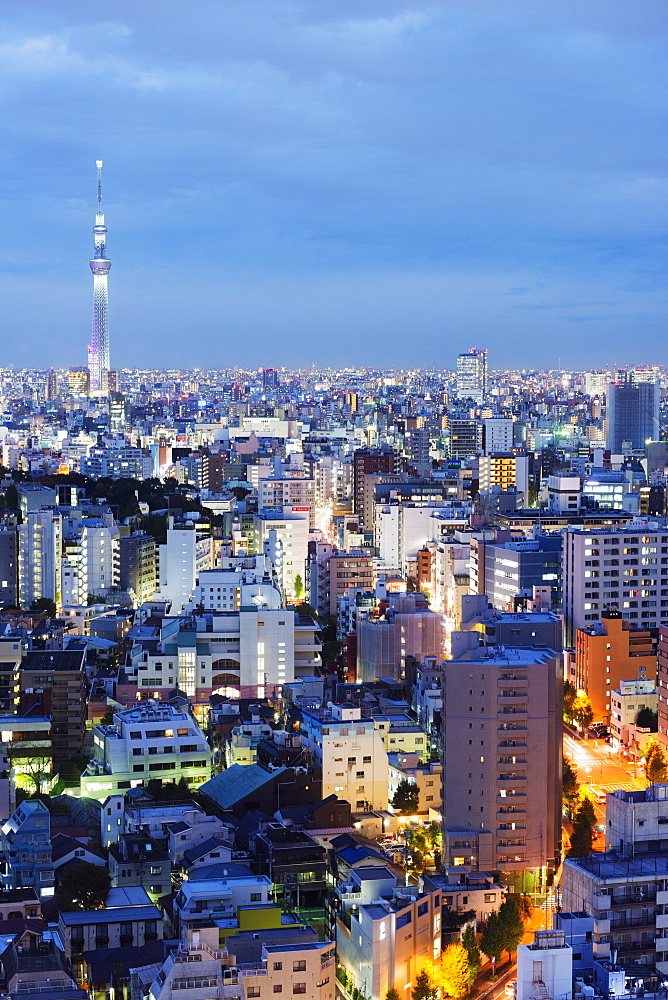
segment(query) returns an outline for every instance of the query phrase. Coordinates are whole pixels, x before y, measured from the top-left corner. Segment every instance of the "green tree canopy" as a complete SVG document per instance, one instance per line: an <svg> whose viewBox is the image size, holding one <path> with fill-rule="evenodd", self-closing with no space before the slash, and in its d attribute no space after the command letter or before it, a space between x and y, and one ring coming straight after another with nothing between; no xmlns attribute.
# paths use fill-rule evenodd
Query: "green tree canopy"
<svg viewBox="0 0 668 1000"><path fill-rule="evenodd" d="M394 809L401 814L406 815L412 815L417 811L419 802L419 793L417 784L404 777L399 783L392 800L392 805Z"/></svg>
<svg viewBox="0 0 668 1000"><path fill-rule="evenodd" d="M501 923L505 950L511 955L516 951L524 935L524 909L521 897L516 894L509 894L499 908L499 919Z"/></svg>
<svg viewBox="0 0 668 1000"><path fill-rule="evenodd" d="M572 812L579 796L579 783L577 777L577 771L571 762L564 757L562 773L562 788L563 800L567 803L569 816L572 816Z"/></svg>
<svg viewBox="0 0 668 1000"><path fill-rule="evenodd" d="M62 910L68 911L75 910L91 910L103 908L111 885L111 878L106 868L83 861L75 864L66 866L59 877L57 890L59 903Z"/></svg>
<svg viewBox="0 0 668 1000"><path fill-rule="evenodd" d="M566 857L574 858L587 857L592 853L594 829L596 818L593 802L586 796L582 801L575 815L573 827L573 833L570 840L570 847Z"/></svg>
<svg viewBox="0 0 668 1000"><path fill-rule="evenodd" d="M468 959L469 977L469 984L472 985L476 978L482 965L482 958L476 935L475 929L472 924L468 924L462 936L462 945L466 950Z"/></svg>
<svg viewBox="0 0 668 1000"><path fill-rule="evenodd" d="M390 987L386 993L385 1000L401 1000L399 993L395 987Z"/></svg>
<svg viewBox="0 0 668 1000"><path fill-rule="evenodd" d="M505 948L505 937L498 911L493 911L489 916L481 934L480 943L480 947L482 951L490 960L493 959L498 963Z"/></svg>
<svg viewBox="0 0 668 1000"><path fill-rule="evenodd" d="M47 613L49 617L55 617L56 613L56 602L49 598L35 598L30 605L30 610L43 611Z"/></svg>

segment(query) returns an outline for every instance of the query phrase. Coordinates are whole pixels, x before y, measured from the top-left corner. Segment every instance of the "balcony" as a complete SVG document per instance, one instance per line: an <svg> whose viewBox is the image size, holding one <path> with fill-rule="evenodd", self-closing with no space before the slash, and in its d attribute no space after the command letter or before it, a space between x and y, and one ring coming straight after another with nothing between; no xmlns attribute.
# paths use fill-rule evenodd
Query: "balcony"
<svg viewBox="0 0 668 1000"><path fill-rule="evenodd" d="M654 952L656 943L654 937L642 940L623 941L614 939L610 942L611 947L617 950L619 954L645 952Z"/></svg>
<svg viewBox="0 0 668 1000"><path fill-rule="evenodd" d="M620 906L628 907L633 906L639 906L650 903L654 903L656 899L656 892L654 886L649 887L643 887L642 890L628 893L622 893L608 898L610 901L608 905L613 907Z"/></svg>
<svg viewBox="0 0 668 1000"><path fill-rule="evenodd" d="M656 905L668 905L668 889L663 889L656 892Z"/></svg>
<svg viewBox="0 0 668 1000"><path fill-rule="evenodd" d="M619 917L610 919L610 926L611 930L630 927L655 927L655 914L647 914L647 915L628 917Z"/></svg>
<svg viewBox="0 0 668 1000"><path fill-rule="evenodd" d="M656 914L656 921L655 925L657 929L657 931L661 929L668 928L668 913L661 914Z"/></svg>

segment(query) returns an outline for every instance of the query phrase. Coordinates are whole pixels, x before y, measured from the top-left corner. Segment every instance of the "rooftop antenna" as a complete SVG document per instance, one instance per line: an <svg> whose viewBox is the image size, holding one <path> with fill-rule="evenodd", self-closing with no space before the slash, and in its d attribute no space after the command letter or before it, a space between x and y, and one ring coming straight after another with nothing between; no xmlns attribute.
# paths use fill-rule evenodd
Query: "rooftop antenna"
<svg viewBox="0 0 668 1000"><path fill-rule="evenodd" d="M102 215L102 172L103 160L96 160L97 174L97 189L98 211L98 215Z"/></svg>

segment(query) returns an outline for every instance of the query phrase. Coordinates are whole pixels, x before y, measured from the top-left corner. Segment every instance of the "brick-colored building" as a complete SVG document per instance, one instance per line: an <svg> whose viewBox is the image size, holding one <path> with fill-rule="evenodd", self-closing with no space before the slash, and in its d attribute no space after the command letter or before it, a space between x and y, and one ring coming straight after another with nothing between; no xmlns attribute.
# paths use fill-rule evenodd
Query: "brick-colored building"
<svg viewBox="0 0 668 1000"><path fill-rule="evenodd" d="M640 677L655 680L657 671L656 646L651 629L633 629L619 611L608 610L601 613L601 621L576 631L575 640L575 654L576 686L586 691L591 702L594 713L594 719L608 721L611 709L611 694L620 684L622 680L632 680Z"/></svg>

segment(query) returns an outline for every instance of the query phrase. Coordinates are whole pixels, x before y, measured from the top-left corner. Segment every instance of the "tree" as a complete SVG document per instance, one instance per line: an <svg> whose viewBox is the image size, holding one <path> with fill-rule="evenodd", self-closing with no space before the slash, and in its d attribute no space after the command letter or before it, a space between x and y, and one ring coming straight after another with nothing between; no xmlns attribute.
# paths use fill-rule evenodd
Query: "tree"
<svg viewBox="0 0 668 1000"><path fill-rule="evenodd" d="M638 712L635 719L636 726L643 729L647 729L651 732L658 732L658 713L647 707L643 707Z"/></svg>
<svg viewBox="0 0 668 1000"><path fill-rule="evenodd" d="M6 749L7 756L15 770L18 785L26 782L34 787L34 792L39 794L42 790L42 783L52 774L52 756L50 747L38 742L21 740L8 743Z"/></svg>
<svg viewBox="0 0 668 1000"><path fill-rule="evenodd" d="M578 690L572 709L572 718L580 728L585 729L592 724L594 715L590 700L584 692Z"/></svg>
<svg viewBox="0 0 668 1000"><path fill-rule="evenodd" d="M468 992L471 982L468 952L462 943L457 941L448 945L442 955L438 975L438 982L441 992L458 1000Z"/></svg>
<svg viewBox="0 0 668 1000"><path fill-rule="evenodd" d="M502 925L498 911L493 911L489 916L481 934L480 945L481 951L491 959L498 963L505 946L505 938Z"/></svg>
<svg viewBox="0 0 668 1000"><path fill-rule="evenodd" d="M147 790L157 799L164 801L180 801L189 800L193 797L185 777L181 777L178 782L163 781L156 778L149 779L146 785Z"/></svg>
<svg viewBox="0 0 668 1000"><path fill-rule="evenodd" d="M46 612L49 617L55 617L56 613L56 603L52 599L43 597L34 599L31 604L30 610Z"/></svg>
<svg viewBox="0 0 668 1000"><path fill-rule="evenodd" d="M401 1000L400 995L396 988L393 986L388 989L384 1000Z"/></svg>
<svg viewBox="0 0 668 1000"><path fill-rule="evenodd" d="M411 995L412 1000L437 1000L438 989L431 979L427 971L424 969L417 974L415 981L415 985L412 990Z"/></svg>
<svg viewBox="0 0 668 1000"><path fill-rule="evenodd" d="M588 857L593 852L593 835L596 818L593 804L589 798L584 797L575 815L569 851L566 856L573 858Z"/></svg>
<svg viewBox="0 0 668 1000"><path fill-rule="evenodd" d="M577 693L575 686L569 681L564 681L563 706L563 717L565 722L570 723L573 721L573 708Z"/></svg>
<svg viewBox="0 0 668 1000"><path fill-rule="evenodd" d="M417 784L405 778L399 782L391 803L394 809L401 814L406 815L411 815L417 812L419 801L419 793Z"/></svg>
<svg viewBox="0 0 668 1000"><path fill-rule="evenodd" d="M476 979L482 965L482 956L477 941L476 933L472 924L468 924L462 936L462 945L466 950L468 959L469 977L469 983L471 986Z"/></svg>
<svg viewBox="0 0 668 1000"><path fill-rule="evenodd" d="M576 770L568 759L564 756L563 787L563 800L568 804L568 814L571 819L573 818L573 810L580 794L580 785L578 781L578 774Z"/></svg>
<svg viewBox="0 0 668 1000"><path fill-rule="evenodd" d="M499 919L501 923L505 949L510 957L516 951L524 935L524 923L523 906L521 898L515 894L509 894L499 908Z"/></svg>
<svg viewBox="0 0 668 1000"><path fill-rule="evenodd" d="M301 574L296 574L294 581L294 592L297 599L301 599L304 589L303 580Z"/></svg>
<svg viewBox="0 0 668 1000"><path fill-rule="evenodd" d="M645 753L644 770L645 776L649 784L661 783L666 781L668 766L668 761L664 749L657 740L653 740L648 743Z"/></svg>
<svg viewBox="0 0 668 1000"><path fill-rule="evenodd" d="M58 896L60 908L67 911L76 910L91 910L103 908L111 886L111 878L107 869L87 862L83 861L64 867L58 883Z"/></svg>

